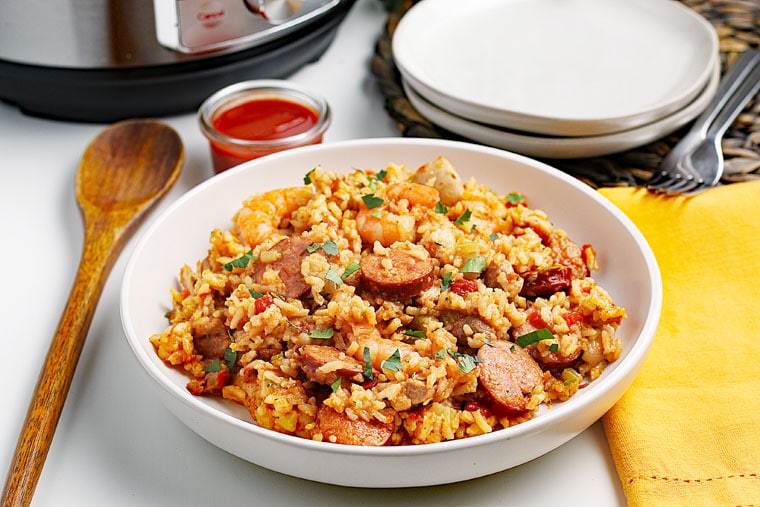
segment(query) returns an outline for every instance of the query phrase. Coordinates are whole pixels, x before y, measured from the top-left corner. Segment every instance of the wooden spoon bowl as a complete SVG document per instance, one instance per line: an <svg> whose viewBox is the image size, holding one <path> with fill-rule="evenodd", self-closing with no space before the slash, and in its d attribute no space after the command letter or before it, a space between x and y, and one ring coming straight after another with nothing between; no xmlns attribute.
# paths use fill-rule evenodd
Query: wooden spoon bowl
<svg viewBox="0 0 760 507"><path fill-rule="evenodd" d="M73 287L38 379L8 474L0 505L5 507L29 505L50 446L96 306L107 278L126 241L149 209L164 196L177 180L184 160L184 147L178 134L166 124L153 120L129 120L114 124L103 131L90 143L80 162L75 184L76 197L83 216L85 234L82 255Z"/></svg>

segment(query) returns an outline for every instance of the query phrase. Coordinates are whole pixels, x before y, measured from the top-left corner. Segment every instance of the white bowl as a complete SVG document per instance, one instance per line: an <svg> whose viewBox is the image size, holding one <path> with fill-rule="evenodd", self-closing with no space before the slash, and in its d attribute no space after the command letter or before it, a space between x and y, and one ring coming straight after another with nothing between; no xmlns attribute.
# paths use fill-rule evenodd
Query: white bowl
<svg viewBox="0 0 760 507"><path fill-rule="evenodd" d="M333 484L362 487L408 487L450 483L488 475L525 463L562 445L599 419L623 394L642 365L657 326L661 305L661 282L655 258L640 232L616 207L589 187L548 166L525 157L492 148L451 141L390 138L341 142L298 148L251 161L207 180L177 200L142 235L127 264L121 296L121 316L128 343L169 410L206 440L235 455L266 468L297 477ZM361 447L310 441L257 427L244 408L227 400L194 396L186 390L187 377L162 364L148 338L168 325L164 316L170 305L169 287L176 287L179 268L185 263L192 265L207 253L209 233L214 227L228 228L231 217L248 195L268 189L302 184L304 174L318 164L329 170L382 169L391 161L413 167L442 155L450 159L464 177L473 176L503 193L518 191L526 195L531 205L547 211L554 222L578 242L594 245L602 268L595 276L616 302L626 308L629 316L618 329L623 348L621 358L606 369L602 376L565 403L557 403L525 423L489 434L456 441L405 447Z"/></svg>

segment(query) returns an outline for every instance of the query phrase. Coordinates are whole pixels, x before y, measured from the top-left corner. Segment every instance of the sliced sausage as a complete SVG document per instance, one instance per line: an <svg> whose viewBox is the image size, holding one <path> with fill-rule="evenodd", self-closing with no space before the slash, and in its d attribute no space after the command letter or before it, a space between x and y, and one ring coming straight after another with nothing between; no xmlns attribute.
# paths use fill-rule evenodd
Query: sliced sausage
<svg viewBox="0 0 760 507"><path fill-rule="evenodd" d="M573 273L571 268L558 264L530 272L523 276L524 282L519 295L526 297L548 297L556 292L568 289L571 285Z"/></svg>
<svg viewBox="0 0 760 507"><path fill-rule="evenodd" d="M564 355L559 352L553 352L547 351L543 353L535 345L531 345L525 348L530 354L539 364L544 370L560 371L566 368L575 367L578 363L583 350L580 348L570 355Z"/></svg>
<svg viewBox="0 0 760 507"><path fill-rule="evenodd" d="M299 356L302 370L309 380L322 384L331 385L340 378L348 382L361 382L363 378L363 364L352 357L348 356L337 348L331 346L311 345L301 347Z"/></svg>
<svg viewBox="0 0 760 507"><path fill-rule="evenodd" d="M383 446L389 444L394 430L394 422L392 416L389 422L384 423L374 419L369 422L359 418L355 420L342 413L338 412L326 405L321 405L317 414L317 424L323 435L325 441L342 444L368 446Z"/></svg>
<svg viewBox="0 0 760 507"><path fill-rule="evenodd" d="M519 415L527 410L527 396L542 382L542 370L536 362L522 347L504 340L479 348L478 356L481 360L478 373L479 383L483 390L489 407L497 413L507 415Z"/></svg>
<svg viewBox="0 0 760 507"><path fill-rule="evenodd" d="M552 249L554 259L557 263L570 269L572 278L581 279L587 277L590 273L584 258L582 248L572 240L565 235L556 233L551 236L548 246Z"/></svg>
<svg viewBox="0 0 760 507"><path fill-rule="evenodd" d="M231 341L226 327L220 319L211 319L207 322L195 326L193 334L193 342L195 351L207 359L222 358Z"/></svg>
<svg viewBox="0 0 760 507"><path fill-rule="evenodd" d="M405 251L396 249L388 249L385 254L365 253L360 260L360 265L363 276L362 281L362 289L393 299L407 299L418 295L432 286L434 274L434 266L430 257L422 258Z"/></svg>
<svg viewBox="0 0 760 507"><path fill-rule="evenodd" d="M306 282L301 272L301 263L304 257L308 255L306 248L311 242L302 236L284 238L270 249L279 253L280 257L272 263L255 263L253 271L254 280L258 283L263 283L264 275L267 270L276 270L284 285L284 296L288 298L300 298L310 291L310 286Z"/></svg>

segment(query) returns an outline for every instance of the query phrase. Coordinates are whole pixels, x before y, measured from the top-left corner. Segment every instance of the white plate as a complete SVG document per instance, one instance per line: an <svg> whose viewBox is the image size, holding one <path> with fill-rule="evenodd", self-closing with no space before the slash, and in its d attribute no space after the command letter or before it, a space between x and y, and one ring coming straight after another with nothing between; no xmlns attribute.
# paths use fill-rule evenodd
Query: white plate
<svg viewBox="0 0 760 507"><path fill-rule="evenodd" d="M670 0L483 0L467 3L456 0L423 0L412 7L401 20L394 34L392 44L395 61L403 77L425 98L442 109L482 123L535 133L562 136L583 136L613 133L653 122L678 110L693 100L704 87L718 58L718 39L714 29L706 20L679 2Z"/></svg>
<svg viewBox="0 0 760 507"><path fill-rule="evenodd" d="M716 60L712 75L706 86L694 101L672 114L652 123L625 131L605 135L578 137L549 137L505 130L461 118L435 106L423 98L407 83L403 83L405 92L409 100L419 113L433 123L450 131L477 142L539 158L567 159L600 156L621 152L641 146L663 137L675 131L699 115L713 96L719 84L720 76L720 66Z"/></svg>
<svg viewBox="0 0 760 507"><path fill-rule="evenodd" d="M483 476L519 465L553 450L590 426L621 397L640 368L653 339L659 317L662 298L661 278L654 256L641 234L623 213L589 187L551 167L519 155L477 145L440 140L387 138L323 144L290 150L254 160L209 179L177 200L140 236L125 270L121 295L121 316L128 343L162 401L176 416L206 440L233 454L274 471L321 482L358 487L405 487L450 483ZM253 424L246 409L226 400L191 395L185 387L188 379L178 371L167 367L157 356L148 338L168 325L164 314L170 306L169 288L177 286L178 271L185 262L192 265L208 251L209 230L229 227L231 217L248 195L278 187L301 185L305 174L316 165L342 172L363 168L384 168L390 161L414 167L442 155L448 157L465 178L472 176L502 192L522 191L533 205L543 209L578 242L594 244L602 268L597 279L628 312L628 317L618 329L623 351L620 359L607 368L602 376L567 402L554 404L530 421L486 435L435 444L395 447L360 447L307 440L261 428Z"/></svg>

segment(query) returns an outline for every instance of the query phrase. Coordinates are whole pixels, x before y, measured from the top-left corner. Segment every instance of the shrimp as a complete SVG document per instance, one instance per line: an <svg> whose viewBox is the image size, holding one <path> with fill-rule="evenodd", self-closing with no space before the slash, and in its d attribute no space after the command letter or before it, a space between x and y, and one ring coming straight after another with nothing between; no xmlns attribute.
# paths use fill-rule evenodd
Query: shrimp
<svg viewBox="0 0 760 507"><path fill-rule="evenodd" d="M356 217L357 229L363 241L369 243L378 242L386 247L398 241L414 241L416 233L416 224L414 216L408 214L400 215L387 210L385 202L380 208L370 209L364 207L358 212ZM432 209L439 201L439 191L433 187L419 183L407 182L392 184L385 191L385 196L388 201L395 202L406 200L410 206L420 206Z"/></svg>
<svg viewBox="0 0 760 507"><path fill-rule="evenodd" d="M241 240L251 248L256 246L276 233L282 219L288 217L297 209L307 203L314 193L310 187L303 187L293 187L268 191L248 199L237 213L233 219Z"/></svg>
<svg viewBox="0 0 760 507"><path fill-rule="evenodd" d="M397 202L403 199L407 200L410 206L421 206L429 208L433 208L440 200L440 194L439 190L432 186L426 184L413 182L403 182L390 185L385 191L386 198L393 202Z"/></svg>
<svg viewBox="0 0 760 507"><path fill-rule="evenodd" d="M373 210L366 208L362 208L358 213L356 217L357 230L363 241L367 243L373 243L376 241L387 247L396 242L401 241L414 241L416 233L414 216L408 215L399 215L386 211Z"/></svg>
<svg viewBox="0 0 760 507"><path fill-rule="evenodd" d="M413 178L415 182L427 184L436 188L440 193L441 202L445 205L452 206L461 199L464 191L463 183L454 166L445 157L439 157L433 161L426 163L415 171Z"/></svg>

